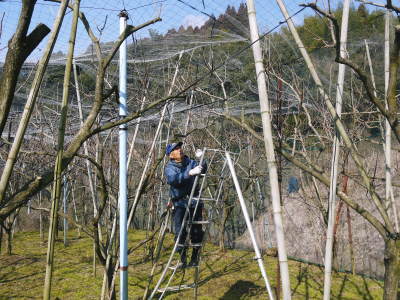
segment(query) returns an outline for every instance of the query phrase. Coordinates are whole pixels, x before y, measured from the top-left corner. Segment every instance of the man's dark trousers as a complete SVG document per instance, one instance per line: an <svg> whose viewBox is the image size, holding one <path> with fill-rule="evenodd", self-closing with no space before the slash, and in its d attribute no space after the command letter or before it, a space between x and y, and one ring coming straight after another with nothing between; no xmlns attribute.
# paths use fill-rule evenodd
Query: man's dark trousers
<svg viewBox="0 0 400 300"><path fill-rule="evenodd" d="M176 206L174 210L174 228L175 240L177 239L182 225L186 209L185 207ZM190 231L190 239L193 244L200 243L202 242L203 235L202 226L201 224L192 224ZM193 221L202 221L202 216L203 204L199 202ZM179 240L179 244L185 245L185 242L187 233L185 225ZM192 216L194 215L195 207L191 207L189 210L189 214L186 220L186 224L192 220ZM181 247L178 247L178 251L180 251Z"/></svg>

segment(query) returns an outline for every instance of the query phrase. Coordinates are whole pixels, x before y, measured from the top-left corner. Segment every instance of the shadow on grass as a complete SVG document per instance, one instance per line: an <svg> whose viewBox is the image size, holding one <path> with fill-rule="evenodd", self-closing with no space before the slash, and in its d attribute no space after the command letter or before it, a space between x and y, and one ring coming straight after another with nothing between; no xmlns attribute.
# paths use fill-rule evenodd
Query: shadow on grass
<svg viewBox="0 0 400 300"><path fill-rule="evenodd" d="M363 278L363 282L364 288L360 287L355 283L351 281L350 284L356 289L358 294L360 295L360 299L367 300L374 300L374 298L371 294L369 288L368 283L365 278Z"/></svg>
<svg viewBox="0 0 400 300"><path fill-rule="evenodd" d="M198 282L198 289L209 281L216 278L240 271L244 267L238 263L244 258L250 254L247 253L238 257L233 261L229 264L224 266L223 268L219 270L213 266L218 264L223 258L223 255L220 256L210 264L204 259L202 264L204 264L211 274L206 277ZM179 283L175 285L186 284L185 279L186 269L184 269L182 273L178 273L174 276L180 277ZM179 294L182 290L176 291L169 291L165 293L165 296L170 295ZM260 290L260 287L250 282L254 286L250 287L254 289ZM238 299L236 298L221 298L224 299ZM209 255L205 255L202 257L206 257ZM201 277L201 272L200 273L200 279ZM163 268L159 271L161 272Z"/></svg>
<svg viewBox="0 0 400 300"><path fill-rule="evenodd" d="M17 281L21 280L36 276L39 274L43 274L46 272L44 271L41 272L35 271L33 273L29 274L14 278L10 279L0 279L0 283L3 284L13 282L19 282Z"/></svg>
<svg viewBox="0 0 400 300"><path fill-rule="evenodd" d="M205 265L211 274L199 282L199 286L203 285L212 279L213 279L239 271L242 269L242 265L238 264L244 257L250 255L247 253L235 259L234 261L229 264L224 266L221 270L217 270L217 271L213 270L213 264L208 264L205 260ZM222 259L221 255L217 260L213 261L214 266L215 265Z"/></svg>
<svg viewBox="0 0 400 300"><path fill-rule="evenodd" d="M259 294L260 286L256 285L253 282L240 280L235 283L235 284L231 286L227 292L220 298L218 299L224 300L239 299L243 296L247 296L246 297Z"/></svg>

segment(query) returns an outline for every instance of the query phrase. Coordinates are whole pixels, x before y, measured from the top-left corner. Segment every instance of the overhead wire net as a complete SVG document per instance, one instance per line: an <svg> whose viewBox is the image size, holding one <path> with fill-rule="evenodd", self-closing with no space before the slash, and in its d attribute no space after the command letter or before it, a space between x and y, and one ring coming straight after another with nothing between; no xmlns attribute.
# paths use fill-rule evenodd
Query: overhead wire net
<svg viewBox="0 0 400 300"><path fill-rule="evenodd" d="M259 113L258 93L250 44L245 1L178 0L102 1L81 0L81 8L100 44L104 58L119 35L119 14L123 9L129 14L128 25L137 26L159 16L162 20L135 33L127 39L128 45L128 111L137 111L143 102L147 104L169 93L175 70L179 67L179 75L172 89L172 94L202 77L200 82L187 93L185 98L169 104L165 122L171 122L171 134L162 134L159 144L166 144L168 137L184 135L182 125L187 121L187 113L191 113L191 128L202 128L213 122L223 113L227 112L232 116L247 115L261 132L261 125L254 115ZM271 63L269 93L274 112L278 111L277 98L284 98L279 114L291 115L300 102L294 90L303 95L305 104L313 114L322 114L322 123L329 129L325 132L330 139L334 134L333 125L321 106L308 74L304 72L304 63L289 33L282 30L287 25L275 1L256 0L256 10L266 62ZM62 82L73 12L68 9L45 78L38 102L38 108L33 117L33 126L29 127L26 139L42 141L55 146L58 128L51 123L59 117ZM78 70L85 116L90 110L98 61L91 40L79 21L74 57ZM46 37L27 60L24 66L9 127L14 131L28 93L36 65L47 42ZM4 62L8 48L7 43L15 31L22 2L15 0L0 1L1 34L0 39L0 62ZM160 118L160 106L145 113L140 121L146 129L139 132L136 142L139 151L146 151L151 141L155 126ZM44 23L51 29L60 4L50 1L38 0L33 15L30 31L39 23ZM336 66L334 62L320 62L321 53L332 51L330 47L321 47L311 52L323 81L330 88L329 92L334 96ZM306 244L307 239L295 238L296 243L289 243L289 254L322 263L322 254L307 254L312 244ZM66 141L70 142L80 127L77 98L74 94L71 99ZM286 6L296 25L302 25L304 17L314 15L312 11L298 6L305 1L286 1ZM118 119L117 103L109 98L102 109L97 125ZM107 74L105 85L107 89L118 83L117 54ZM302 232L298 229L305 225L297 218L288 218L288 231L299 237ZM278 76L291 79L296 83L293 89L286 87L278 89ZM349 52L354 53L365 50L361 41L349 42ZM224 139L234 142L235 136L221 138L222 134L213 138L220 141L220 146L224 146ZM293 201L285 211L295 216L297 204ZM138 120L129 123L130 138ZM280 44L272 38L274 34L282 32ZM317 3L327 9L328 0ZM262 174L263 185L267 184L267 174ZM296 199L304 209L309 209L300 199ZM220 91L223 82L227 97ZM283 55L280 47L290 48ZM141 162L136 160L134 166L141 167ZM331 1L331 6L336 6L339 1ZM210 70L214 70L215 75L209 75ZM380 51L372 45L372 51ZM273 230L272 221L268 229ZM306 27L305 32L314 30ZM44 128L36 124L44 124Z"/></svg>

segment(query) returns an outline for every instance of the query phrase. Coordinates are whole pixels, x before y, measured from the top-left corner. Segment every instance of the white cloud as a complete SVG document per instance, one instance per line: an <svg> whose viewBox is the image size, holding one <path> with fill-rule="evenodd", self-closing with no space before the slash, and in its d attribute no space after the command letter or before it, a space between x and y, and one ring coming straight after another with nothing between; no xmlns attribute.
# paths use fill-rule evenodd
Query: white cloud
<svg viewBox="0 0 400 300"><path fill-rule="evenodd" d="M199 27L203 25L208 19L206 16L200 15L187 15L183 20L182 25L186 28L190 26L192 26L194 29L197 25Z"/></svg>

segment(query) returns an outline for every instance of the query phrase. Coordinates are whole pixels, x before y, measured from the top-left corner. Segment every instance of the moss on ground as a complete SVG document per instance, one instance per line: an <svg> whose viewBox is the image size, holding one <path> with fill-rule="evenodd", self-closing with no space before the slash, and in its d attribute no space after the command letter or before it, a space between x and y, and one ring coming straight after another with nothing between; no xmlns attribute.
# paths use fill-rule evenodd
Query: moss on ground
<svg viewBox="0 0 400 300"><path fill-rule="evenodd" d="M199 299L257 299L266 298L265 287L256 262L253 258L255 254L248 251L230 250L225 253L219 252L217 248L208 244L203 255L200 274ZM0 299L38 299L42 297L45 269L47 243L42 243L37 232L17 234L14 240L13 256L0 255ZM65 248L62 242L57 242L55 250L55 260L54 279L52 285L52 298L67 299L99 299L101 291L103 267L97 264L97 277L93 276L92 256L93 250L92 241L88 238L78 238L75 232L71 232L69 236L69 246ZM382 299L383 287L382 282L342 273L334 273L333 278L332 299ZM298 262L289 261L293 299L321 299L323 291L323 268ZM146 286L152 265L146 257L146 252L141 247L129 256L129 299L140 299ZM264 256L265 265L272 287L276 288L276 281L277 261L275 257ZM183 272L177 273L174 283L189 283L193 278L194 269L187 269L182 279ZM169 293L165 299L190 299L193 295L193 290L188 290L178 293ZM145 233L138 231L129 235L129 246L134 246L145 238ZM170 248L172 243L169 235L165 247ZM168 253L167 248L161 260L165 263ZM157 276L161 271L161 266L157 270Z"/></svg>

